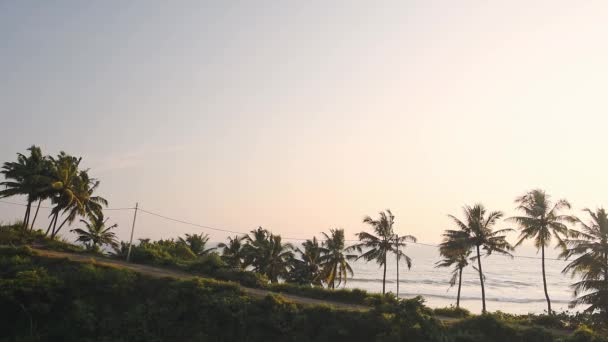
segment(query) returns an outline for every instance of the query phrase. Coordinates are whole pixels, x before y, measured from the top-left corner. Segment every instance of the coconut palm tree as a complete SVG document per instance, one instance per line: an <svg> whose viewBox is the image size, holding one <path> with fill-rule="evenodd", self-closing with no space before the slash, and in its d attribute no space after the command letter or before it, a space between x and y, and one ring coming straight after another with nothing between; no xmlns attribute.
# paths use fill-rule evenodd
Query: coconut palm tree
<svg viewBox="0 0 608 342"><path fill-rule="evenodd" d="M380 217L376 220L368 216L364 218L363 222L372 226L375 235L369 233L364 231L356 234L360 241L360 243L350 247L349 250L355 250L360 253L357 259L363 259L367 261L376 261L383 270L383 280L382 293L385 294L387 258L388 253L396 251L394 248L394 239L395 235L393 230L394 220L394 216L390 210L386 210L386 212L379 212Z"/></svg>
<svg viewBox="0 0 608 342"><path fill-rule="evenodd" d="M503 217L503 213L499 211L487 212L486 208L481 204L477 204L472 207L468 206L463 207L465 218L464 222L452 215L449 216L460 230L448 230L446 233L454 236L467 250L474 249L477 255L472 259L477 261L477 268L481 285L482 301L482 312L487 313L486 307L484 278L481 261L481 250L484 250L485 256L489 256L494 252L505 255L512 256L509 252L514 249L506 240L505 233L513 230L511 229L492 230L496 223Z"/></svg>
<svg viewBox="0 0 608 342"><path fill-rule="evenodd" d="M283 243L281 237L273 234L259 226L259 228L254 230L245 238L247 242L243 248L245 256L245 264L253 267L254 271L266 275L272 283L277 283L279 278L283 278L287 275L290 262L293 258L293 246L289 243Z"/></svg>
<svg viewBox="0 0 608 342"><path fill-rule="evenodd" d="M109 226L106 225L109 218L105 219L103 213L95 214L89 217L89 221L81 219L80 222L85 225L85 229L78 228L70 230L78 235L77 241L82 242L88 250L99 251L99 248L104 245L108 245L114 248L117 248L118 244L115 233L110 231L118 226L117 224Z"/></svg>
<svg viewBox="0 0 608 342"><path fill-rule="evenodd" d="M56 235L58 217L66 211L71 211L75 208L80 212L84 211L83 204L77 195L76 184L78 181L79 172L78 168L82 158L78 158L68 155L62 151L56 158L50 157L51 163L51 168L52 180L51 184L53 192L51 200L54 205L50 215L51 220L47 229L46 234L50 232L53 239ZM75 217L75 214L71 219L72 221Z"/></svg>
<svg viewBox="0 0 608 342"><path fill-rule="evenodd" d="M411 269L412 263L412 259L403 252L407 245L406 241L407 242L417 242L417 240L414 236L410 235L399 236L398 234L395 234L393 241L393 248L394 246L393 252L396 256L396 278L397 283L396 284L396 296L399 297L399 287L400 283L399 272L399 264L401 258L405 259L408 270Z"/></svg>
<svg viewBox="0 0 608 342"><path fill-rule="evenodd" d="M323 280L329 288L333 289L340 286L342 283L346 284L348 276L352 277L354 273L349 263L350 260L354 260L358 257L353 254L347 254L348 250L345 246L345 238L344 229L330 229L330 235L324 232L322 233L325 238L322 244L321 252L322 254L321 259L322 270L321 272Z"/></svg>
<svg viewBox="0 0 608 342"><path fill-rule="evenodd" d="M216 249L215 247L206 249L205 247L209 240L209 236L206 234L200 233L202 234L186 234L185 238L180 237L178 241L182 244L186 246L196 255L200 257L208 254L212 251Z"/></svg>
<svg viewBox="0 0 608 342"><path fill-rule="evenodd" d="M300 259L294 258L292 261L292 265L287 280L289 282L304 285L322 286L322 268L323 248L316 238L314 236L312 240L306 240L302 245L303 248L296 248L295 252L300 255Z"/></svg>
<svg viewBox="0 0 608 342"><path fill-rule="evenodd" d="M23 221L23 229L27 229L30 222L32 203L39 200L39 204L31 226L33 226L41 201L45 199L46 193L50 188L49 167L49 161L42 153L40 148L36 146L28 147L29 155L27 156L18 152L16 162L5 162L0 172L4 175L5 181L0 184L6 188L0 192L0 198L18 195L24 195L27 199L26 211Z"/></svg>
<svg viewBox="0 0 608 342"><path fill-rule="evenodd" d="M608 214L605 209L601 208L594 212L588 208L583 210L592 218L587 224L578 218L574 220L582 227L582 231L574 230L570 231L572 238L564 240L568 249L561 254L566 258L577 257L564 268L563 272L581 276L581 280L572 285L576 298L570 305L586 304L590 306L585 311L590 312L599 311L608 322Z"/></svg>
<svg viewBox="0 0 608 342"><path fill-rule="evenodd" d="M450 288L454 286L458 283L457 300L456 305L457 309L459 307L462 282L462 273L464 268L469 264L468 260L472 251L463 243L464 239L460 231L455 232L447 230L443 235L444 237L439 249L442 260L436 263L436 267L453 267L452 274L449 284L450 284Z"/></svg>
<svg viewBox="0 0 608 342"><path fill-rule="evenodd" d="M102 211L103 207L107 207L108 203L107 200L100 196L93 196L100 183L100 181L89 177L88 170L80 170L73 184L73 194L75 195L76 201L75 201L63 208L63 212L66 216L62 223L54 231L51 237L55 237L66 223L71 224L78 216L85 217L91 217L99 215Z"/></svg>
<svg viewBox="0 0 608 342"><path fill-rule="evenodd" d="M242 242L245 237L243 236L236 236L233 238L228 236L228 243L222 243L218 244L218 248L222 248L222 255L221 257L228 266L235 268L243 268L243 260L245 256L243 250L243 244Z"/></svg>
<svg viewBox="0 0 608 342"><path fill-rule="evenodd" d="M523 212L524 216L515 216L507 219L518 224L520 228L520 234L519 241L515 244L515 248L528 239L532 239L537 249L541 251L541 262L543 287L547 303L547 311L550 316L552 314L551 301L548 293L545 269L545 248L550 246L551 241L553 237L557 240L558 247L565 248L564 239L568 234L568 228L564 222L572 221L572 217L568 215L563 215L558 212L564 209L570 209L570 204L565 199L561 199L552 204L550 197L545 191L538 189L534 189L516 199L517 209Z"/></svg>

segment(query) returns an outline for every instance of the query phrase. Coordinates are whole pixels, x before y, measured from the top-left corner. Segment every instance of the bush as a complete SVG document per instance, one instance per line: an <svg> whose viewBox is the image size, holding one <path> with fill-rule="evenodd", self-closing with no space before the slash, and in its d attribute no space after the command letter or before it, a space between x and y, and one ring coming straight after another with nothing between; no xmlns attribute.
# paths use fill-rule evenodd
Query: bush
<svg viewBox="0 0 608 342"><path fill-rule="evenodd" d="M235 282L247 287L260 288L264 288L269 282L268 278L263 275L254 272L237 269L225 268L221 268L216 271L212 276L215 278L222 280Z"/></svg>
<svg viewBox="0 0 608 342"><path fill-rule="evenodd" d="M327 289L320 287L316 287L304 286L286 283L276 283L274 284L268 284L265 288L271 291L282 293L287 293L300 296L331 301L354 304L368 305L374 301L377 302L381 301L382 296L379 294L371 294L364 290L358 289Z"/></svg>
<svg viewBox="0 0 608 342"><path fill-rule="evenodd" d="M187 270L191 272L212 276L216 274L219 270L227 267L225 263L217 253L212 253L201 257L196 261L191 263L187 266Z"/></svg>
<svg viewBox="0 0 608 342"><path fill-rule="evenodd" d="M441 341L442 327L425 314L421 303L405 302L390 312L335 310L325 306L298 306L278 295L256 298L243 295L236 284L204 279L179 280L167 278L151 278L128 270L110 268L92 264L83 264L67 260L40 257L17 248L2 248L0 252L0 320L1 339L8 341L204 341L344 341Z"/></svg>
<svg viewBox="0 0 608 342"><path fill-rule="evenodd" d="M463 308L452 306L448 307L440 308L436 308L433 310L436 315L455 318L463 318L470 317L471 315L470 311L464 308Z"/></svg>

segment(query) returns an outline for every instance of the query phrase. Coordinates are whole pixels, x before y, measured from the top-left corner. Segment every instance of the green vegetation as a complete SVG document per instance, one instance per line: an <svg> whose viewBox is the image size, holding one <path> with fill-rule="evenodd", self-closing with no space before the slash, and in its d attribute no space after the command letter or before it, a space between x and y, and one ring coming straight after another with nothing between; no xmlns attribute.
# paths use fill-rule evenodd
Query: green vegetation
<svg viewBox="0 0 608 342"><path fill-rule="evenodd" d="M397 257L397 263L402 256L406 261L407 267L411 269L412 259L399 250L399 247L405 247L405 241L409 241L416 242L416 238L409 235L398 237L394 232L394 221L395 217L389 209L384 212L379 213L380 218L375 220L368 216L364 218L363 222L369 225L373 228L375 235L369 233L364 231L356 234L361 242L349 248L349 250L355 250L362 254L357 258L361 258L367 261L376 261L383 269L383 282L382 293L385 294L386 275L387 257L389 253L395 253Z"/></svg>
<svg viewBox="0 0 608 342"><path fill-rule="evenodd" d="M572 285L578 298L573 301L572 305L581 304L586 304L590 305L586 312L591 312L598 311L605 322L608 322L608 215L604 209L599 209L595 212L585 208L585 210L591 218L591 222L587 223L577 218L577 222L582 226L582 231L573 230L571 233L572 239L565 240L565 244L570 248L564 251L563 256L567 258L576 257L565 267L564 272L569 272L574 275L578 274L582 275L582 280Z"/></svg>
<svg viewBox="0 0 608 342"><path fill-rule="evenodd" d="M477 204L472 207L466 206L462 209L466 218L464 222L454 216L448 215L456 224L459 230L450 230L446 231L446 235L451 239L464 246L466 250L473 250L477 253L474 259L478 261L477 269L479 276L481 286L482 302L482 313L486 313L484 278L481 261L481 250L482 248L487 256L494 252L510 255L509 251L514 248L506 241L504 234L511 229L503 229L494 231L493 227L503 215L501 211L487 212L485 208L482 204Z"/></svg>
<svg viewBox="0 0 608 342"><path fill-rule="evenodd" d="M562 322L558 316L516 316L497 313L460 319L446 325L436 319L435 314L444 314L425 307L421 297L401 301L389 295L376 302L370 310L348 311L317 305L297 305L279 296L251 297L242 293L237 284L199 278L184 280L151 278L125 269L102 266L92 263L78 263L63 259L51 259L38 256L28 248L2 247L0 253L0 328L4 337L0 341L173 341L177 340L198 341L333 341L338 340L375 341L606 341L601 334L584 325L570 325Z"/></svg>
<svg viewBox="0 0 608 342"><path fill-rule="evenodd" d="M397 294L399 290L399 263L402 258L409 269L414 261L403 252L407 242L417 242L414 236L396 234L394 228L395 217L390 210L380 213L379 219L363 218L374 232L358 232L359 243L346 247L344 229L331 229L320 242L314 237L297 246L284 242L281 236L260 227L246 235L231 237L216 248L208 248L209 237L204 233L154 241L142 239L135 245L118 241L103 211L108 202L95 193L101 183L81 167L82 158L60 152L56 157L43 155L40 147L32 146L14 162L5 162L0 171L4 177L0 198L23 195L27 201L23 221L0 227L0 282L1 328L8 341L77 340L137 341L186 340L261 340L272 339L300 341L345 339L387 341L603 341L608 332L608 215L604 209L584 210L591 218L590 223L560 212L571 207L565 199L553 203L543 190L533 190L515 200L523 215L507 219L520 225L520 238L515 247L531 238L541 253L541 265L548 315L511 315L500 313L486 314L485 291L481 257L497 253L509 255L514 248L503 235L512 229L494 229L503 216L501 211L488 212L483 205L464 206L464 220L449 215L458 229L445 231L439 250L442 259L435 266L451 268L450 287L458 283L457 306L432 310L424 306L422 297L403 301L385 291L387 257L393 252L397 262ZM104 257L108 246L115 250L109 257L124 259L131 247L131 262L167 267L215 279L181 281L168 279L151 279L129 271L39 257L26 248L6 247L26 245L74 253L88 253ZM570 305L590 305L583 314L553 313L548 295L545 274L545 248L550 246L552 238L556 238L561 257L571 261L563 271L581 278L572 285L576 298ZM355 259L374 261L384 268L382 294L371 294L361 290L336 289L354 275L349 262ZM483 315L475 316L459 307L463 269L475 260L481 286ZM244 295L238 285L337 303L355 304L357 310L345 311L323 306L298 306L278 296L270 296L262 300ZM43 201L51 202L50 222L45 232L34 228ZM72 225L78 218L83 226L72 229L82 247L65 242L59 234L64 227ZM453 318L445 326L436 320L435 315ZM580 225L581 230L569 229L567 223Z"/></svg>
<svg viewBox="0 0 608 342"><path fill-rule="evenodd" d="M521 227L520 239L515 246L521 245L526 239L534 239L534 244L541 252L541 259L543 286L547 304L547 313L552 314L550 297L547 290L547 286L545 270L545 248L550 246L551 240L553 236L558 242L558 246L563 249L565 246L563 239L568 236L568 227L563 223L572 221L572 217L568 215L560 215L558 212L564 209L570 209L570 205L565 199L559 200L554 204L550 202L550 198L543 190L535 189L516 199L518 205L517 209L524 212L524 216L516 216L508 219L515 222Z"/></svg>

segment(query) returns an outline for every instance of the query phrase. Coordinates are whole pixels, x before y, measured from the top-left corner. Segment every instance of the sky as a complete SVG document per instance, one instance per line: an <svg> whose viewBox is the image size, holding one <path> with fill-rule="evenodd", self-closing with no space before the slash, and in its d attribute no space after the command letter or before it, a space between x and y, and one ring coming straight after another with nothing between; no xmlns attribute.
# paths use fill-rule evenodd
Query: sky
<svg viewBox="0 0 608 342"><path fill-rule="evenodd" d="M533 188L543 188L555 198L568 198L576 215L582 208L608 205L606 159L608 52L608 3L602 1L291 1L0 1L0 128L0 161L8 161L34 143L50 155L63 151L83 157L83 163L101 183L99 192L115 208L139 206L149 211L203 225L243 232L262 226L288 237L309 238L331 228L344 228L349 239L365 228L362 217L390 208L396 216L396 230L427 243L440 243L442 231L451 227L447 214L460 215L462 205L483 202L490 210L503 210L508 217L514 214L514 198ZM228 234L171 222L139 212L134 238L174 237L188 233L208 232L216 242ZM133 211L113 211L105 214L120 225L116 231L121 239L128 240ZM24 215L21 207L0 203L0 221L9 222Z"/></svg>

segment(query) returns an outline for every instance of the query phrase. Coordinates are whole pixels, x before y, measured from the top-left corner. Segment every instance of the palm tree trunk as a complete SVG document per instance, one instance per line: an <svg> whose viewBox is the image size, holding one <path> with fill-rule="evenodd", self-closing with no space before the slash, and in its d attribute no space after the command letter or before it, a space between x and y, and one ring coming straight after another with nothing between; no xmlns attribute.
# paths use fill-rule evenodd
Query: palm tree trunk
<svg viewBox="0 0 608 342"><path fill-rule="evenodd" d="M26 209L25 216L24 216L22 229L25 230L27 230L28 226L31 209L31 206L32 202L29 196L28 197L28 203Z"/></svg>
<svg viewBox="0 0 608 342"><path fill-rule="evenodd" d="M386 262L386 256L384 256L384 264L383 279L383 283L382 292L383 296L385 294L385 290L386 274L387 267Z"/></svg>
<svg viewBox="0 0 608 342"><path fill-rule="evenodd" d="M42 199L39 199L39 200L35 214L30 227L30 231L33 230L35 221L36 221L37 216L42 202Z"/></svg>
<svg viewBox="0 0 608 342"><path fill-rule="evenodd" d="M458 288L457 299L457 303L456 307L459 308L460 297L461 293L462 277L462 272L463 268L461 266L459 269L459 281Z"/></svg>
<svg viewBox="0 0 608 342"><path fill-rule="evenodd" d="M396 263L397 271L396 269L397 277L396 294L397 298L399 298L399 259L398 248L397 251L397 259Z"/></svg>
<svg viewBox="0 0 608 342"><path fill-rule="evenodd" d="M545 269L545 250L544 245L541 245L542 265L542 270L543 284L545 296L547 301L548 309L548 314L550 315L552 314L551 303L548 293L547 288L546 276Z"/></svg>
<svg viewBox="0 0 608 342"><path fill-rule="evenodd" d="M482 313L484 314L487 312L486 309L485 292L483 276L481 261L480 249L479 245L476 246L477 254L478 266L480 282L481 286L482 298Z"/></svg>
<svg viewBox="0 0 608 342"><path fill-rule="evenodd" d="M61 224L56 230L54 228L52 238L54 238L65 224L69 219L70 216L68 215ZM55 224L56 226L56 221Z"/></svg>
<svg viewBox="0 0 608 342"><path fill-rule="evenodd" d="M57 220L58 213L54 213L56 214L53 214L52 218L47 229L45 233L45 236L48 236L49 232L50 232L52 227L53 227L53 223Z"/></svg>

